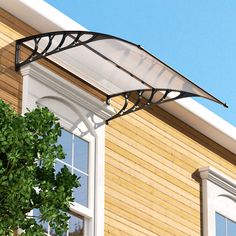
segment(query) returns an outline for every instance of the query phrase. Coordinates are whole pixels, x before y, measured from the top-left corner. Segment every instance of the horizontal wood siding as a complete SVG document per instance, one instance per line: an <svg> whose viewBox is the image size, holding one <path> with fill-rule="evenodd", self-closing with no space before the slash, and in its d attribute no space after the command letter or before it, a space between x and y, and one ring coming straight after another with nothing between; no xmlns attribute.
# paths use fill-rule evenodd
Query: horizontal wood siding
<svg viewBox="0 0 236 236"><path fill-rule="evenodd" d="M123 236L121 235L150 236L186 235L199 236L201 231L201 212L200 185L193 177L197 169L204 166L213 166L236 180L236 156L179 120L156 106L146 111L140 111L114 120L106 128L106 155L105 190L105 235ZM15 40L39 32L0 8L0 98L11 104L17 111L21 113L22 93L22 76L14 71L14 62ZM92 94L103 101L105 97L78 78L47 60L40 60L40 63L67 80ZM119 108L121 100L116 99L114 105Z"/></svg>
<svg viewBox="0 0 236 236"><path fill-rule="evenodd" d="M141 111L113 120L106 129L106 168L105 213L106 217L105 228L105 235L143 235L147 236L154 235L184 235L199 236L201 233L201 204L200 183L193 178L197 169L204 166L212 166L232 177L236 179L236 156L222 147L158 107L154 107L146 111ZM115 102L117 106L121 105L118 98Z"/></svg>
<svg viewBox="0 0 236 236"><path fill-rule="evenodd" d="M21 112L22 88L22 78L20 74L15 72L14 65L15 40L35 32L34 30L27 26L22 22L16 19L16 18L0 8L0 98L13 106L16 111Z"/></svg>

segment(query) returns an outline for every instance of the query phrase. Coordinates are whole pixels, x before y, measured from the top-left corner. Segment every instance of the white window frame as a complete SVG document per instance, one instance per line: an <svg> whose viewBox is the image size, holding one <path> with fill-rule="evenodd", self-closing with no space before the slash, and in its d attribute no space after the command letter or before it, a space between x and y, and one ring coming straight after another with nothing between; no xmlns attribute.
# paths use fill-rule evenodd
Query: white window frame
<svg viewBox="0 0 236 236"><path fill-rule="evenodd" d="M94 156L94 165L90 165L90 173L93 177L93 181L89 183L89 202L88 208L78 204L75 206L70 206L78 213L85 217L85 236L100 236L104 235L104 186L105 164L105 121L115 113L107 105L83 90L74 85L51 71L45 67L35 62L32 63L21 68L21 73L23 77L22 113L24 114L28 109L31 110L38 105L45 105L49 107L59 116L61 124L65 129L90 142L90 155L92 159Z"/></svg>
<svg viewBox="0 0 236 236"><path fill-rule="evenodd" d="M86 207L78 203L74 202L70 205L70 209L73 213L78 214L84 217L84 234L85 236L89 235L93 235L93 226L94 210L95 182L94 184L95 178L95 170L94 172L95 166L95 138L90 132L85 134L86 135L81 136L81 132L79 132L79 129L84 129L83 124L80 125L72 131L71 127L75 126L72 124L69 125L68 122L64 122L62 118L60 121L62 127L69 132L81 138L89 143L89 150L88 157L89 155L88 184L88 207ZM60 117L60 114L55 114L59 117Z"/></svg>
<svg viewBox="0 0 236 236"><path fill-rule="evenodd" d="M199 173L202 181L201 185L202 191L202 207L203 217L202 221L203 225L203 236L216 236L216 227L215 216L216 212L217 212L229 219L235 222L236 220L236 180L229 177L217 170L211 167L204 167L199 169Z"/></svg>

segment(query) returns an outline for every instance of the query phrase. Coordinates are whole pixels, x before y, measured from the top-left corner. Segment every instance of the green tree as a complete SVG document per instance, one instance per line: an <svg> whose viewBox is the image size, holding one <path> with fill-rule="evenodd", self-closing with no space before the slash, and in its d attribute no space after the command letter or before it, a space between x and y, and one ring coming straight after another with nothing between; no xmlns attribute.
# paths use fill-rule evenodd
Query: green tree
<svg viewBox="0 0 236 236"><path fill-rule="evenodd" d="M54 164L56 158L62 159L66 157L63 151L62 146L57 144L57 140L61 133L61 128L57 118L46 108L39 108L27 113L23 116L17 113L7 104L0 100L0 235L10 235L19 228L24 232L20 235L33 236L45 235L42 226L38 224L35 216L29 216L29 212L33 209L38 209L41 214L40 220L48 222L52 228L56 231L57 235L61 235L67 228L69 205L73 200L72 191L74 187L79 187L79 183L78 178L70 173L65 165L58 173L55 173Z"/></svg>

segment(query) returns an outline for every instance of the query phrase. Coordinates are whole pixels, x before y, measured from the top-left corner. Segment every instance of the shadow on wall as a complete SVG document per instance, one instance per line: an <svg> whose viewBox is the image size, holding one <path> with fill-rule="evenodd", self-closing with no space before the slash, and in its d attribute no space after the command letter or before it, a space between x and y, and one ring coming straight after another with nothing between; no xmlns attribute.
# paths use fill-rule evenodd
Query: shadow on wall
<svg viewBox="0 0 236 236"><path fill-rule="evenodd" d="M155 105L146 110L148 112L162 121L168 125L172 127L184 135L188 137L194 141L195 142L202 146L206 149L209 150L209 154L212 152L221 158L227 161L236 166L236 161L235 154L232 153L222 146L218 144L199 132L186 124L182 121L178 119L158 106ZM200 168L201 166L197 167Z"/></svg>
<svg viewBox="0 0 236 236"><path fill-rule="evenodd" d="M192 177L195 181L199 183L200 195L200 224L201 232L201 236L203 236L203 224L204 226L203 221L203 206L202 202L203 204L202 189L202 181L198 170L196 170L192 175Z"/></svg>
<svg viewBox="0 0 236 236"><path fill-rule="evenodd" d="M22 94L22 78L20 72L15 72L15 40L24 37L34 34L38 33L38 32L20 20L15 17L4 10L0 8L0 69L0 98L9 103L14 107L16 111L21 112Z"/></svg>
<svg viewBox="0 0 236 236"><path fill-rule="evenodd" d="M17 112L21 112L22 100L22 78L21 74L15 71L15 42L13 42L1 48L0 49L0 98L4 100L6 102L12 105Z"/></svg>

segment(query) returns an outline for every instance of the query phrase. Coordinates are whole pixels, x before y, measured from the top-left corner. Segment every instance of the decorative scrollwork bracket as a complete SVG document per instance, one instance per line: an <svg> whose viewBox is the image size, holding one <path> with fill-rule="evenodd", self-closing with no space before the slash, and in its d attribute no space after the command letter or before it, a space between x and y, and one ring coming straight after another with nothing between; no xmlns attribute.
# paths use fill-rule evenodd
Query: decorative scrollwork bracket
<svg viewBox="0 0 236 236"><path fill-rule="evenodd" d="M198 95L185 92L181 91L168 90L160 89L154 89L153 87L153 89L129 91L121 93L108 96L106 101L107 105L111 105L111 102L112 98L115 98L120 96L123 97L123 105L117 113L113 116L107 120L107 124L112 120L114 119L142 109L145 109L151 106L161 104L175 100L188 97L193 97L193 96L197 97Z"/></svg>

